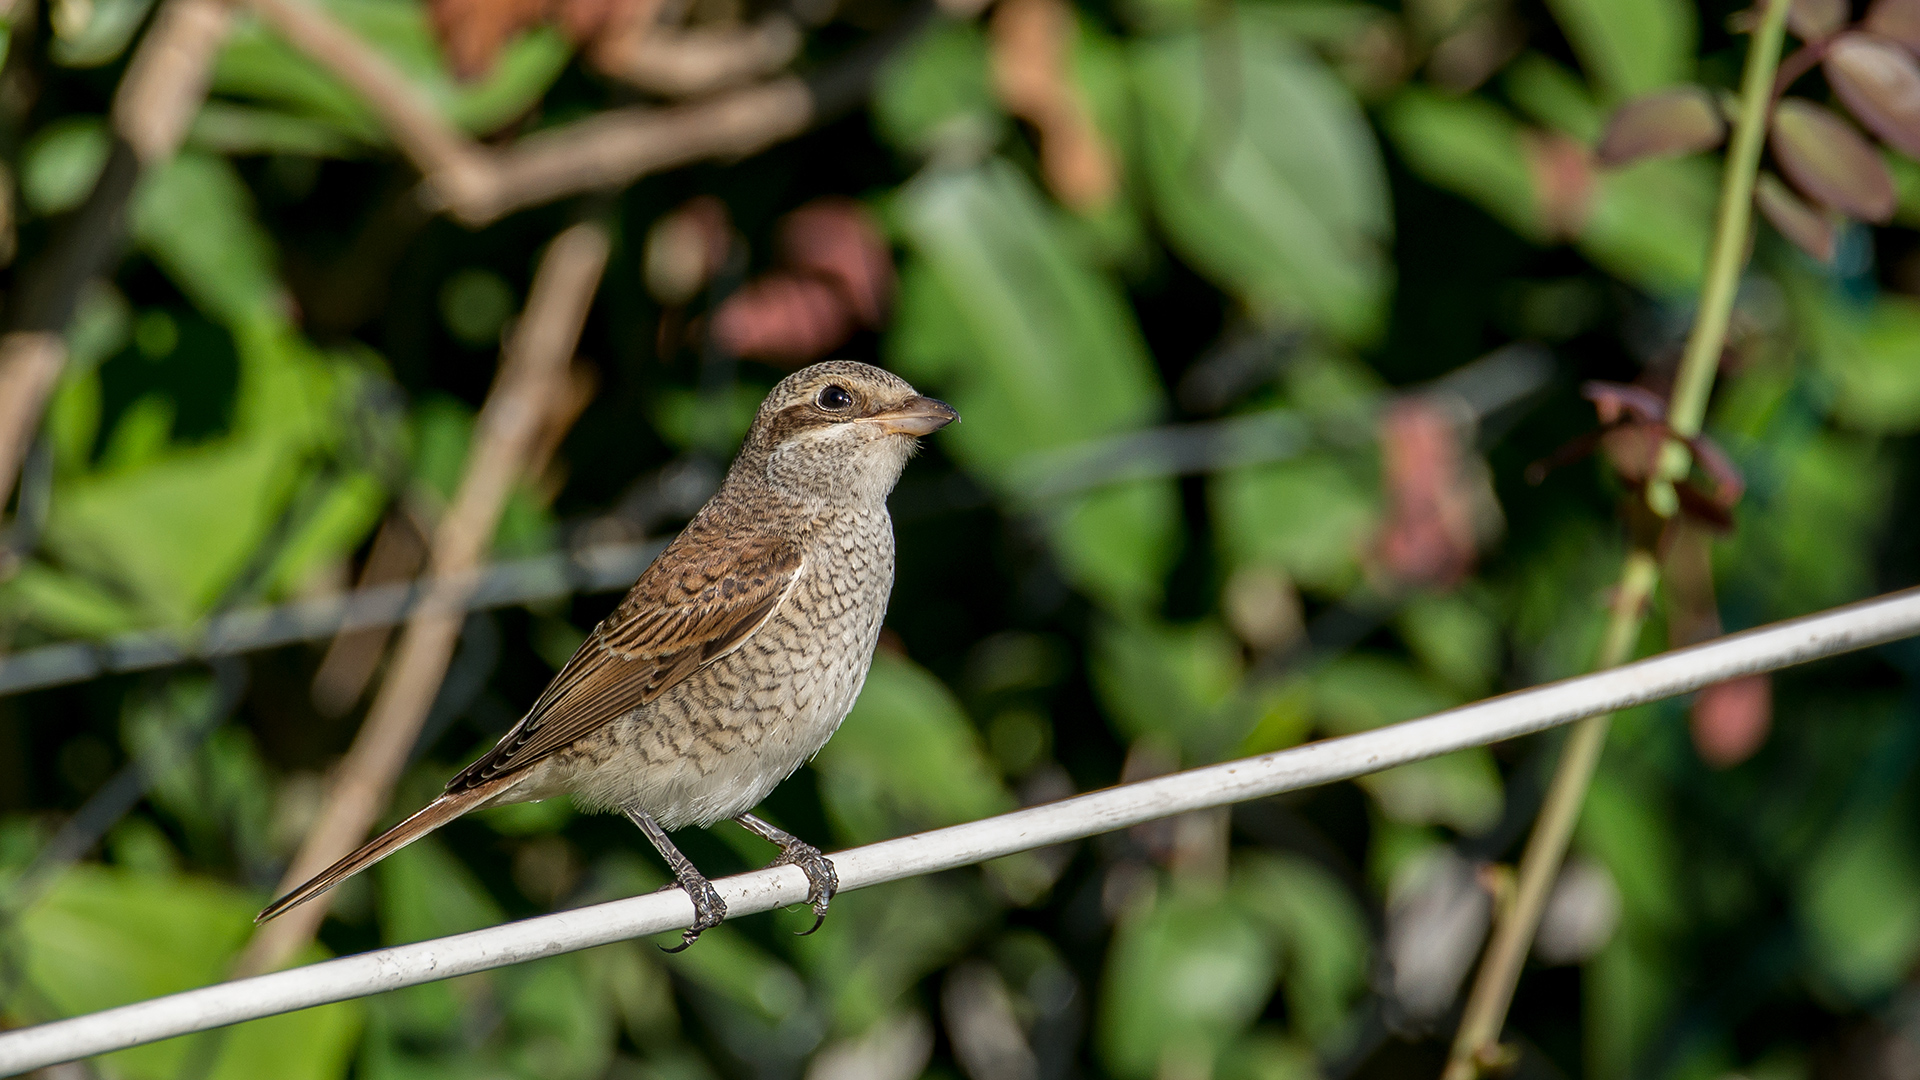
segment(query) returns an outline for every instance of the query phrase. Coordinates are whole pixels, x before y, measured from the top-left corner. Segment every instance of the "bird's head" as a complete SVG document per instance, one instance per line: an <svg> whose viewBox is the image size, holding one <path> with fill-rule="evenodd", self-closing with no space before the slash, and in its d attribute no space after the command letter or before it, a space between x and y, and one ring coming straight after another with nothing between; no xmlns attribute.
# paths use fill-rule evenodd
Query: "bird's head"
<svg viewBox="0 0 1920 1080"><path fill-rule="evenodd" d="M886 497L917 446L917 439L958 420L958 414L946 403L921 395L902 378L876 367L852 361L826 361L799 370L778 383L763 402L748 433L741 461L765 461L766 477L777 486L799 493L835 500Z"/></svg>

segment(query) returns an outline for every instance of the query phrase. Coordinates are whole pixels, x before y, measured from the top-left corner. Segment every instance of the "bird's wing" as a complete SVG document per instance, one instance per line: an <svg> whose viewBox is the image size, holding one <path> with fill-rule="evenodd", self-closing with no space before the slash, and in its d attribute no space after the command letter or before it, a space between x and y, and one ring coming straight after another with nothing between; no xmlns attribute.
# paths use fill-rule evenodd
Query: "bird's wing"
<svg viewBox="0 0 1920 1080"><path fill-rule="evenodd" d="M518 724L491 750L448 783L448 791L461 790L525 768L606 723L654 699L707 664L731 651L762 625L792 587L804 562L800 547L790 539L772 536L730 539L710 545L691 528L650 565L615 612L597 626Z"/></svg>

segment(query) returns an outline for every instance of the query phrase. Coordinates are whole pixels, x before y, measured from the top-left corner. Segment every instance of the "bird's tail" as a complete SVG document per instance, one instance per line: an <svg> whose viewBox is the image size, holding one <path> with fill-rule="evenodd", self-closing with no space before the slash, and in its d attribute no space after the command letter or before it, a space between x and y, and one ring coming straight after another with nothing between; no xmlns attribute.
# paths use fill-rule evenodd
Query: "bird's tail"
<svg viewBox="0 0 1920 1080"><path fill-rule="evenodd" d="M520 778L516 776L499 778L494 781L463 790L445 792L425 807L270 904L256 918L256 923L264 923L309 900L467 812L482 805Z"/></svg>

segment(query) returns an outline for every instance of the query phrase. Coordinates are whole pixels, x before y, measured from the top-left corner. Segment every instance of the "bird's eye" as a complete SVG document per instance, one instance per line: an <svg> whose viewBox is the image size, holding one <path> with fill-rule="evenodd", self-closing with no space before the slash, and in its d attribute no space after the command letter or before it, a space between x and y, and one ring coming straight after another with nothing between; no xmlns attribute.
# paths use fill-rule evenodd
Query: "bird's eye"
<svg viewBox="0 0 1920 1080"><path fill-rule="evenodd" d="M852 406L853 398L849 391L837 384L832 384L822 389L817 396L817 403L822 410L833 411L842 411Z"/></svg>

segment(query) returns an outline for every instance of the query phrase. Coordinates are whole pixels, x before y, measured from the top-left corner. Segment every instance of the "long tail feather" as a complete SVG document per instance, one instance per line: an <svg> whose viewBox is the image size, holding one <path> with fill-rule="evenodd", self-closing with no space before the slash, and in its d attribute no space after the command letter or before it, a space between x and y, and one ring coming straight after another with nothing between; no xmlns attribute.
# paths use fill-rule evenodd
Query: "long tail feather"
<svg viewBox="0 0 1920 1080"><path fill-rule="evenodd" d="M512 777L460 791L447 791L425 807L270 904L256 918L256 923L264 923L309 900L467 812L480 806L520 778Z"/></svg>

